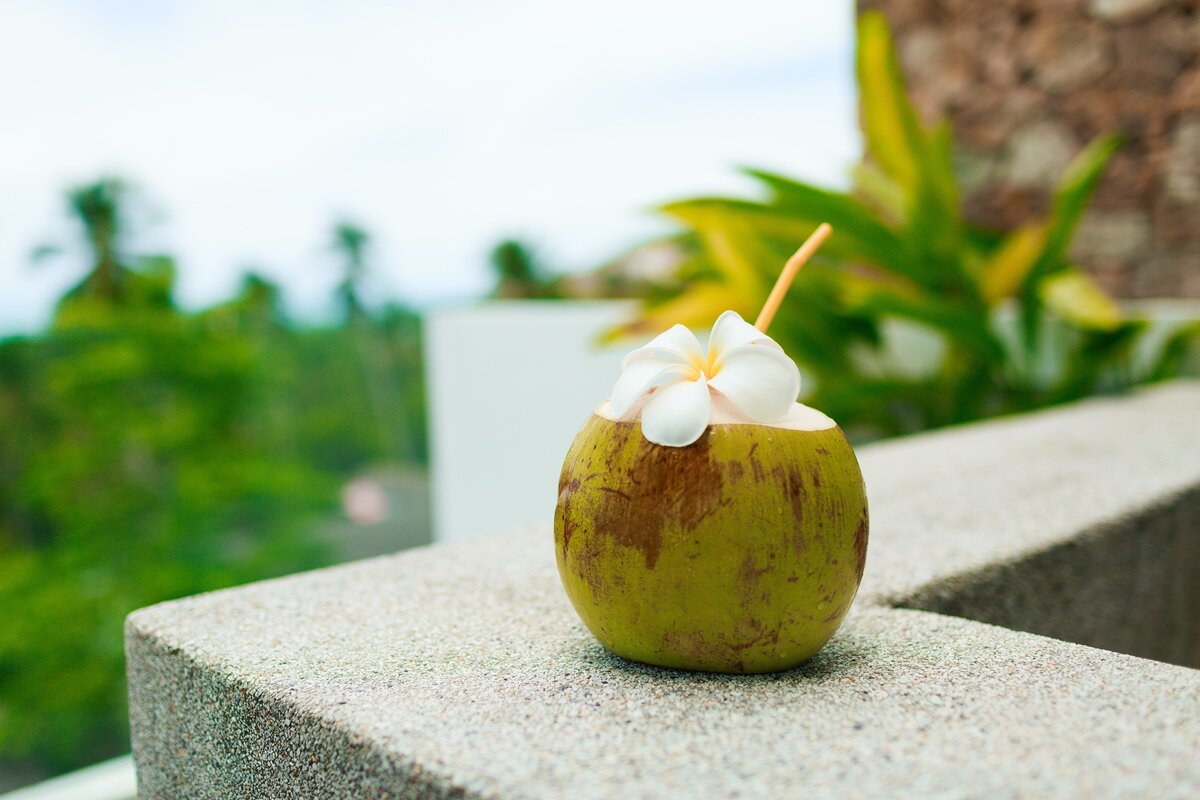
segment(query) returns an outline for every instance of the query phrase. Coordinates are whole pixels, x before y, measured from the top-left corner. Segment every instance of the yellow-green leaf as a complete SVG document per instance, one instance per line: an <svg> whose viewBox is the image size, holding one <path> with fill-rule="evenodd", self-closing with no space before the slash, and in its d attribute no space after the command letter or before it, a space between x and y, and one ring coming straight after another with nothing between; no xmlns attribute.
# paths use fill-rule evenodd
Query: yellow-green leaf
<svg viewBox="0 0 1200 800"><path fill-rule="evenodd" d="M905 198L903 189L893 180L881 171L875 164L861 163L854 167L852 171L855 193L860 198L883 219L893 226L899 226L905 215Z"/></svg>
<svg viewBox="0 0 1200 800"><path fill-rule="evenodd" d="M863 126L869 154L887 175L899 183L910 195L914 193L920 179L923 143L921 130L914 111L907 97L888 24L879 12L869 12L859 17L856 65L860 90L860 104Z"/></svg>
<svg viewBox="0 0 1200 800"><path fill-rule="evenodd" d="M1114 301L1093 281L1079 270L1072 268L1045 278L1038 285L1038 292L1043 303L1060 317L1083 328L1106 331L1119 327L1122 321L1122 314Z"/></svg>
<svg viewBox="0 0 1200 800"><path fill-rule="evenodd" d="M750 296L763 292L760 265L754 260L773 257L763 252L762 240L746 221L734 210L720 203L682 203L664 206L663 210L693 229L714 265L718 268L729 291L742 296Z"/></svg>
<svg viewBox="0 0 1200 800"><path fill-rule="evenodd" d="M1044 251L1047 239L1048 226L1044 224L1029 224L1018 229L1007 237L1000 246L983 264L981 278L982 296L989 306L993 306L1016 293L1029 273L1038 262Z"/></svg>
<svg viewBox="0 0 1200 800"><path fill-rule="evenodd" d="M750 317L757 312L754 299L739 293L727 285L710 282L696 283L680 294L658 305L640 310L636 318L606 331L600 338L600 343L609 343L623 338L656 335L677 323L693 328L708 328L724 310L733 309L744 317Z"/></svg>

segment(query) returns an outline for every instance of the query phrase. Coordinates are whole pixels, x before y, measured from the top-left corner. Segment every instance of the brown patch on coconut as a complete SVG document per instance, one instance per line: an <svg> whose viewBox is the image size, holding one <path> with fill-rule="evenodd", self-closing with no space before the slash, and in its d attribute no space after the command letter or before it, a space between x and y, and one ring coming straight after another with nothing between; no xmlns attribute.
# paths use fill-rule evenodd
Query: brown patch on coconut
<svg viewBox="0 0 1200 800"><path fill-rule="evenodd" d="M860 582L864 574L868 541L868 530L869 526L867 517L864 513L856 530L854 544L856 556L856 571L857 577Z"/></svg>
<svg viewBox="0 0 1200 800"><path fill-rule="evenodd" d="M849 609L845 606L838 606L826 617L822 621L826 623L834 622L836 620L840 619Z"/></svg>
<svg viewBox="0 0 1200 800"><path fill-rule="evenodd" d="M621 453L629 443L630 436L637 437L637 451L632 468L625 476L625 489L620 491L605 487L595 487L600 493L596 507L594 530L597 535L609 537L618 544L641 551L647 569L654 569L659 559L664 527L673 523L686 531L692 530L729 500L722 499L726 482L721 469L710 457L710 432L706 432L697 442L685 447L664 447L646 441L637 425L618 425L615 434L623 439L612 444L611 453Z"/></svg>
<svg viewBox="0 0 1200 800"><path fill-rule="evenodd" d="M571 538L575 530L576 524L573 516L570 512L570 504L572 496L581 487L578 479L568 480L564 477L560 479L557 510L561 521L562 555L566 559Z"/></svg>
<svg viewBox="0 0 1200 800"><path fill-rule="evenodd" d="M726 465L730 481L738 481L744 476L744 467L740 462L732 461Z"/></svg>
<svg viewBox="0 0 1200 800"><path fill-rule="evenodd" d="M808 493L805 486L802 473L798 467L790 466L786 471L781 467L775 468L772 473L785 490L795 524L792 530L791 542L792 546L797 553L805 552L809 546L803 531L803 524L808 497Z"/></svg>
<svg viewBox="0 0 1200 800"><path fill-rule="evenodd" d="M745 555L739 568L739 577L746 589L751 589L757 583L758 579L771 571L771 567L767 566L762 568L757 568L752 553L748 552Z"/></svg>
<svg viewBox="0 0 1200 800"><path fill-rule="evenodd" d="M702 634L692 631L683 632L674 631L663 633L663 640L664 648L668 651L673 651L684 655L694 661L703 661L706 656L710 655L711 647L706 639Z"/></svg>
<svg viewBox="0 0 1200 800"><path fill-rule="evenodd" d="M766 478L765 471L761 463L755 456L755 452L759 445L757 441L751 445L747 455L747 460L750 465L756 482L762 482Z"/></svg>

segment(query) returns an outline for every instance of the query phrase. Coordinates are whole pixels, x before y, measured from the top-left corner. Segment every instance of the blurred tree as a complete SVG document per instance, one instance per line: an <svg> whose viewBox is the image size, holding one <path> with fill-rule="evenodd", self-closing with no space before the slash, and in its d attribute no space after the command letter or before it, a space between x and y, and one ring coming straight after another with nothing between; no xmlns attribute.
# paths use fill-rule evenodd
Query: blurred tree
<svg viewBox="0 0 1200 800"><path fill-rule="evenodd" d="M423 425L424 413L413 413L412 394L405 391L411 383L422 384L412 378L419 373L420 356L410 351L403 353L403 361L398 360L393 334L400 333L410 340L419 342L419 326L384 326L368 309L363 300L363 288L371 274L368 253L371 235L358 224L344 220L335 224L333 234L334 251L342 258L342 277L335 292L343 307L345 324L326 345L336 353L353 353L356 357L338 362L337 358L325 363L336 374L351 371L334 379L354 386L355 391L343 396L355 398L354 402L364 406L356 416L360 435L342 441L375 442L371 448L378 460L399 461L423 458L424 447L417 444L424 434L414 436L413 425L416 420ZM404 318L401 308L393 305L387 312L389 322ZM407 367L417 364L416 370Z"/></svg>
<svg viewBox="0 0 1200 800"><path fill-rule="evenodd" d="M334 481L294 455L275 449L254 390L263 363L245 332L157 306L111 305L108 298L83 296L65 305L52 338L6 342L0 349L0 392L6 424L0 426L0 474L7 476L0 498L0 604L7 612L0 637L0 753L38 758L55 767L75 766L125 749L121 620L130 610L153 602L326 563L327 556L308 530L313 514L333 503Z"/></svg>
<svg viewBox="0 0 1200 800"><path fill-rule="evenodd" d="M339 226L336 236L347 262L341 290L350 324L337 328L298 329L287 321L278 287L263 276L248 274L236 298L199 313L183 313L172 304L173 274L167 258L123 256L122 221L128 196L118 181L105 180L71 193L92 262L87 274L59 303L51 329L43 336L0 340L0 610L0 759L31 761L51 770L79 766L128 749L123 674L122 619L129 611L158 601L325 564L332 556L313 528L318 515L334 511L337 486L364 466L386 458L420 461L425 457L419 326L413 313L390 306L374 321L360 301L367 234L351 225ZM363 366L363 341L384 367L382 405L376 408Z"/></svg>
<svg viewBox="0 0 1200 800"><path fill-rule="evenodd" d="M346 320L352 322L366 314L361 298L362 286L367 276L366 252L370 242L370 235L362 228L351 221L341 221L335 225L333 235L333 248L343 259L342 277L336 289L337 295L343 306Z"/></svg>
<svg viewBox="0 0 1200 800"><path fill-rule="evenodd" d="M77 188L70 193L70 206L83 225L87 243L90 247L93 265L81 283L69 292L67 296L82 296L102 298L114 303L124 299L127 269L119 263L117 248L120 231L120 201L125 189L123 184L113 179L103 179L97 183Z"/></svg>
<svg viewBox="0 0 1200 800"><path fill-rule="evenodd" d="M272 327L283 327L285 317L282 305L282 292L277 284L265 277L251 271L244 275L239 292L234 301L234 307L245 315L248 320L256 321L261 325L268 325Z"/></svg>
<svg viewBox="0 0 1200 800"><path fill-rule="evenodd" d="M530 247L521 241L511 239L500 242L493 248L489 260L497 278L497 282L491 297L507 299L546 299L561 297L556 286L558 279L547 275L544 269L538 264Z"/></svg>
<svg viewBox="0 0 1200 800"><path fill-rule="evenodd" d="M171 302L170 294L174 279L174 263L169 257L162 255L132 255L125 253L123 247L127 223L128 204L137 200L136 192L125 183L116 178L103 178L95 182L75 188L68 193L68 208L80 224L88 267L84 277L63 296L60 306L85 297L114 305L131 304L169 306ZM37 248L33 256L39 261L61 254L65 248L56 243Z"/></svg>

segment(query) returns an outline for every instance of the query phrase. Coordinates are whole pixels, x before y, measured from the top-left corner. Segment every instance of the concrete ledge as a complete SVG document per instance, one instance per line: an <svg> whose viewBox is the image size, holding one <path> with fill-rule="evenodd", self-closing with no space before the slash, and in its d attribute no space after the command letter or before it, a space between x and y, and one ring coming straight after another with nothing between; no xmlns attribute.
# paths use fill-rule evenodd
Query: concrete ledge
<svg viewBox="0 0 1200 800"><path fill-rule="evenodd" d="M863 447L861 459L871 501L872 527L868 564L858 602L937 611L1173 663L1200 667L1200 383L1178 383L1119 398L1094 400L1068 407Z"/></svg>
<svg viewBox="0 0 1200 800"><path fill-rule="evenodd" d="M672 672L631 664L606 653L581 627L558 586L549 534L544 531L464 545L436 547L155 606L132 614L127 625L132 729L142 798L331 797L480 797L1081 796L1196 796L1200 786L1200 672L900 605L968 615L1181 661L1191 657L1174 637L1195 631L1196 544L1200 528L1200 385L1178 384L1134 395L863 448L874 525L866 579L855 611L827 649L798 670L775 676L717 676Z"/></svg>
<svg viewBox="0 0 1200 800"><path fill-rule="evenodd" d="M959 616L1070 641L1195 668L1200 667L1200 490L1182 493L1122 518L1097 526L1079 536L1019 560L1002 562L977 571L940 580L900 601L898 605Z"/></svg>

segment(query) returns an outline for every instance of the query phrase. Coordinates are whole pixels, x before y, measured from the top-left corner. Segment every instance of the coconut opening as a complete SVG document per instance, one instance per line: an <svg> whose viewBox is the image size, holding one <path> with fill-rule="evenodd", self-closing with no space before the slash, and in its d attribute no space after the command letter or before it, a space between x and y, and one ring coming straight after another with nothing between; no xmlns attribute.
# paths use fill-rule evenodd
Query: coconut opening
<svg viewBox="0 0 1200 800"><path fill-rule="evenodd" d="M745 424L799 431L816 431L829 429L836 426L836 422L820 411L796 402L782 419L770 422L762 422L751 418L743 413L725 397L714 391L710 392L711 406L709 425ZM643 406L653 391L638 400L622 417L616 417L609 410L610 403L606 400L594 411L597 415L612 421L633 423L640 421Z"/></svg>

